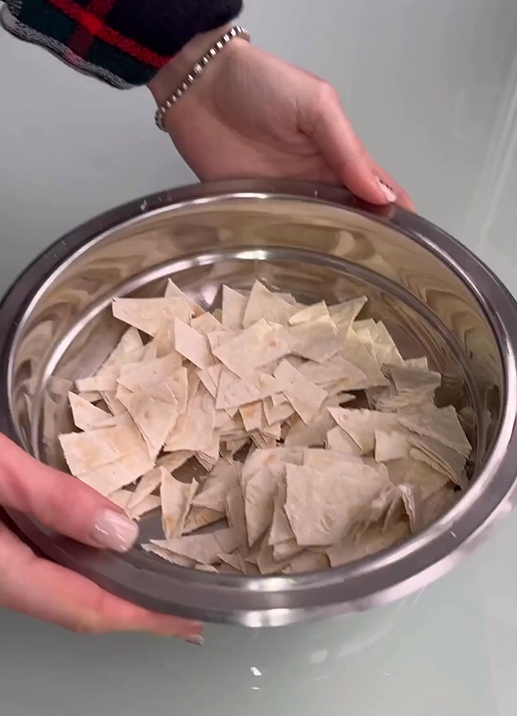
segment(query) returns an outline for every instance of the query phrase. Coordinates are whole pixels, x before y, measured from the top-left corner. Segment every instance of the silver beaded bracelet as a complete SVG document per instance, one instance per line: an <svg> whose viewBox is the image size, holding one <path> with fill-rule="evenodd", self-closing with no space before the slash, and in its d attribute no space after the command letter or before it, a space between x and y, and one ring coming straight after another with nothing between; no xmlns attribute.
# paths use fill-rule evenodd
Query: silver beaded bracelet
<svg viewBox="0 0 517 716"><path fill-rule="evenodd" d="M244 28L240 26L234 26L225 33L193 66L190 72L184 80L172 94L167 98L163 104L159 106L155 114L155 122L159 130L166 131L164 124L165 114L182 96L203 73L206 67L213 58L232 40L238 37L250 41L250 33Z"/></svg>

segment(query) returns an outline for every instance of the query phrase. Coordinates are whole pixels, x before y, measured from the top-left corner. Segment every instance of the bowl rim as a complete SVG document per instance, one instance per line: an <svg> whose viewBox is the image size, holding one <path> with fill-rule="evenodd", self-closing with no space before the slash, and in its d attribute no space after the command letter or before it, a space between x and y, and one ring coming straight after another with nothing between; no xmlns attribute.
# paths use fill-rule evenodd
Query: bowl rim
<svg viewBox="0 0 517 716"><path fill-rule="evenodd" d="M201 204L205 206L231 200L268 199L309 201L347 210L391 227L428 250L460 278L477 301L496 338L503 366L505 399L499 432L483 468L463 498L435 524L396 548L343 567L301 575L246 577L205 573L167 564L167 571L146 567L156 561L147 556L132 563L110 553L100 552L47 531L33 519L12 511L7 511L27 539L50 558L78 572L120 596L151 609L203 620L255 626L275 626L372 608L409 595L450 570L485 537L513 507L517 498L517 432L517 374L516 349L517 303L495 274L465 246L430 222L395 205L376 207L357 200L345 189L292 180L262 180L250 179L186 186L139 198L102 214L72 230L40 254L11 285L0 304L0 404L9 405L10 356L26 312L53 273L83 250L115 231L131 227L150 216ZM0 414L0 431L23 447L9 409Z"/></svg>

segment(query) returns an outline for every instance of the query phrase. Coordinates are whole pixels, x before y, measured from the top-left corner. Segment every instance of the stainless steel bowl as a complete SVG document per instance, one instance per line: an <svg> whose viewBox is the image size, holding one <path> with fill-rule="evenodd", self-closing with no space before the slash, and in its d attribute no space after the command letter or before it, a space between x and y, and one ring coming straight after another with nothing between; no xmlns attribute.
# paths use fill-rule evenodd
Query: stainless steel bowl
<svg viewBox="0 0 517 716"><path fill-rule="evenodd" d="M429 222L395 207L363 208L344 190L293 182L247 181L185 188L151 196L114 210L74 230L43 253L14 284L0 307L0 372L1 430L32 454L57 467L65 467L55 437L71 428L66 394L73 380L93 373L114 346L122 331L108 309L114 295L160 295L169 276L207 308L216 307L222 282L237 288L248 287L257 276L271 287L295 294L301 300L335 302L356 294L368 294L370 316L384 319L409 358L427 353L434 367L444 375L441 399L470 410L472 439L475 445L471 487L453 509L434 525L398 548L339 569L303 575L252 578L209 574L170 565L136 548L127 557L98 552L57 535L23 515L10 514L27 538L48 556L90 578L112 592L147 607L199 619L256 626L278 625L363 609L407 595L449 570L511 508L515 494L517 457L516 414L517 376L516 357L517 305L498 279L468 250ZM149 537L156 528L156 517L143 521L142 530Z"/></svg>

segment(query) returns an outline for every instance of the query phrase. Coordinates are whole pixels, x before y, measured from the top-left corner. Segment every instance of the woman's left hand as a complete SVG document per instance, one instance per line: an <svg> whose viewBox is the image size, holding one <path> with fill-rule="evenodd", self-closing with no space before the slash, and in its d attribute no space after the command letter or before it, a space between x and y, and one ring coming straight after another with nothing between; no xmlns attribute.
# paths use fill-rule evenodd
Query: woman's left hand
<svg viewBox="0 0 517 716"><path fill-rule="evenodd" d="M208 65L203 74L176 104L166 112L165 126L179 152L201 180L208 180L256 176L297 178L332 184L344 185L360 198L374 204L396 203L413 211L414 207L409 195L372 159L355 133L343 109L338 95L331 85L304 71L288 64L240 39L235 39ZM196 38L150 82L149 87L159 105L179 85L194 63L218 37L218 31L212 39L202 36Z"/></svg>

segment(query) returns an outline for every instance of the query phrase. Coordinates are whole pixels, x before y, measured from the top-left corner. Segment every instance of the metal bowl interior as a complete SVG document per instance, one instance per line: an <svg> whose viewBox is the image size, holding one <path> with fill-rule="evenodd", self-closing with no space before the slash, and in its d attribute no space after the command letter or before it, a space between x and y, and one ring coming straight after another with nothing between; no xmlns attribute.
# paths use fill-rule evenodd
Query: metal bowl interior
<svg viewBox="0 0 517 716"><path fill-rule="evenodd" d="M505 513L513 497L517 451L514 434L516 371L511 335L517 316L514 301L490 272L462 246L424 220L396 208L369 210L359 208L345 191L299 184L242 183L200 187L148 197L99 218L61 239L18 279L0 307L1 342L0 399L10 408L2 418L2 430L38 458L61 469L65 466L56 436L73 428L66 394L76 379L92 374L114 347L124 328L111 316L110 303L114 296L161 296L168 276L209 311L219 305L222 284L248 289L256 277L273 289L293 293L299 301L334 303L355 295L368 295L367 315L384 321L406 358L427 355L433 368L445 376L437 399L458 409L471 407L472 420L468 427L474 450L471 487L452 512L423 533L398 548L344 568L293 577L246 578L202 573L173 566L137 548L125 556L100 553L58 536L26 517L13 515L22 531L47 555L89 577L106 588L147 607L206 620L258 625L275 625L363 608L404 595L448 569L497 515ZM143 538L160 535L159 519L151 514L141 525Z"/></svg>

